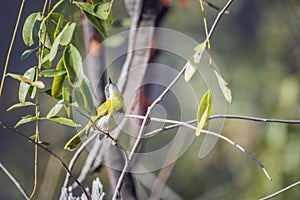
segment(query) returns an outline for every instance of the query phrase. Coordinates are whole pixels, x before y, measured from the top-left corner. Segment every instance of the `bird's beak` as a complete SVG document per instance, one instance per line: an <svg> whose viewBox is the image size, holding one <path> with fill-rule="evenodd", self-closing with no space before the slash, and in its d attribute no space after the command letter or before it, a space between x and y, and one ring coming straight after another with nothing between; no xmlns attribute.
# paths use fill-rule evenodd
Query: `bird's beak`
<svg viewBox="0 0 300 200"><path fill-rule="evenodd" d="M109 84L113 83L112 82L110 76L109 79Z"/></svg>

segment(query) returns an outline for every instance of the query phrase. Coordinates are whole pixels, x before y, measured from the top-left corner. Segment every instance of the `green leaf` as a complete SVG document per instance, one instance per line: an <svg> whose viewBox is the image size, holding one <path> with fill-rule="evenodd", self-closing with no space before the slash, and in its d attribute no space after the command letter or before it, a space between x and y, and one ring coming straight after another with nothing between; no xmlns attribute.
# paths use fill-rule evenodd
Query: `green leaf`
<svg viewBox="0 0 300 200"><path fill-rule="evenodd" d="M62 97L64 104L64 106L68 116L70 116L70 111L71 97L70 99L71 95L69 85L69 83L67 79L67 77L66 77L63 83L62 88Z"/></svg>
<svg viewBox="0 0 300 200"><path fill-rule="evenodd" d="M31 135L29 138L34 141L36 137L36 135Z"/></svg>
<svg viewBox="0 0 300 200"><path fill-rule="evenodd" d="M45 68L50 68L52 66L52 62L50 61L49 60L49 55L50 51L48 49L44 48L42 52L42 58L41 65ZM36 57L37 55L38 60L39 59L41 51L38 51Z"/></svg>
<svg viewBox="0 0 300 200"><path fill-rule="evenodd" d="M113 24L115 20L112 10L111 10L108 16L108 17L105 21L105 26L107 29L111 29Z"/></svg>
<svg viewBox="0 0 300 200"><path fill-rule="evenodd" d="M84 107L85 109L85 104L83 95L80 90L75 90L75 92L74 93L76 102L79 107L85 110Z"/></svg>
<svg viewBox="0 0 300 200"><path fill-rule="evenodd" d="M33 52L34 53L36 50L36 48L32 49L28 49L23 52L20 58L20 60L24 60L31 56Z"/></svg>
<svg viewBox="0 0 300 200"><path fill-rule="evenodd" d="M51 20L47 20L44 24L43 22L42 25L41 29L39 33L40 42L45 45L45 47L49 48L49 49L51 48L54 41L54 34L55 29L54 25Z"/></svg>
<svg viewBox="0 0 300 200"><path fill-rule="evenodd" d="M84 11L94 15L95 14L93 10L94 9L93 5L89 3L81 2L73 1L74 4L81 9L83 10L81 11Z"/></svg>
<svg viewBox="0 0 300 200"><path fill-rule="evenodd" d="M42 18L39 12L35 13L33 13L28 16L25 21L23 27L22 34L23 40L26 46L31 46L34 44L38 37L38 33Z"/></svg>
<svg viewBox="0 0 300 200"><path fill-rule="evenodd" d="M60 42L61 36L61 34L59 34L54 41L52 46L50 50L50 52L48 56L49 61L53 61L57 53Z"/></svg>
<svg viewBox="0 0 300 200"><path fill-rule="evenodd" d="M84 107L81 107L90 115L95 116L97 113L97 111L95 107L94 106L94 101L92 89L91 85L89 81L85 76L83 80L83 81L80 87L80 91L82 94L84 105ZM80 104L78 103L78 105L82 105Z"/></svg>
<svg viewBox="0 0 300 200"><path fill-rule="evenodd" d="M87 18L88 20L96 29L103 37L107 37L107 34L104 28L101 23L96 17L89 13L85 11L83 11L83 13Z"/></svg>
<svg viewBox="0 0 300 200"><path fill-rule="evenodd" d="M47 146L51 145L50 144L49 142L41 141L40 140L40 144Z"/></svg>
<svg viewBox="0 0 300 200"><path fill-rule="evenodd" d="M56 116L49 118L49 120L60 124L66 125L72 127L80 127L81 125L76 123L72 120L67 118Z"/></svg>
<svg viewBox="0 0 300 200"><path fill-rule="evenodd" d="M65 48L63 53L63 57L64 63L67 73L68 78L71 85L75 88L80 86L82 82L83 72L83 68L82 59L80 54L76 47L71 44Z"/></svg>
<svg viewBox="0 0 300 200"><path fill-rule="evenodd" d="M197 117L198 124L196 132L196 136L199 136L201 132L201 131L206 125L210 115L211 115L212 109L212 95L210 90L208 90L203 96L201 100L198 108Z"/></svg>
<svg viewBox="0 0 300 200"><path fill-rule="evenodd" d="M51 109L47 115L46 118L50 118L54 116L62 109L63 105L63 101L61 100L57 102Z"/></svg>
<svg viewBox="0 0 300 200"><path fill-rule="evenodd" d="M217 77L220 88L227 102L230 103L232 102L232 95L231 90L228 83L224 80L222 76L215 70L214 70L216 77Z"/></svg>
<svg viewBox="0 0 300 200"><path fill-rule="evenodd" d="M194 56L193 54L194 63L199 64L203 53L206 47L206 42L203 42L201 43L194 48L195 52Z"/></svg>
<svg viewBox="0 0 300 200"><path fill-rule="evenodd" d="M186 82L187 82L192 78L196 71L197 66L192 60L191 58L190 61L189 59L184 67L185 67L185 72L184 77Z"/></svg>
<svg viewBox="0 0 300 200"><path fill-rule="evenodd" d="M53 98L57 98L61 95L62 91L62 85L64 80L66 76L66 74L63 74L59 76L55 76L53 80L51 92L51 96L55 97ZM64 61L63 63L63 58L61 58L58 63L56 69L58 71L63 71L65 70Z"/></svg>
<svg viewBox="0 0 300 200"><path fill-rule="evenodd" d="M22 103L24 103L29 89L30 87L30 85L28 83L21 81L19 87L19 93L18 91L19 101ZM35 67L33 67L29 69L24 73L24 77L30 80L30 81L34 79L35 73Z"/></svg>
<svg viewBox="0 0 300 200"><path fill-rule="evenodd" d="M62 70L52 69L47 69L49 70L45 70L41 71L39 75L41 76L48 77L53 77L60 76L66 74L66 71Z"/></svg>
<svg viewBox="0 0 300 200"><path fill-rule="evenodd" d="M56 24L56 28L53 34L53 36L55 39L60 32L60 30L61 30L65 27L68 22L64 17L63 15L58 13L60 15L55 16L53 20L54 20Z"/></svg>
<svg viewBox="0 0 300 200"><path fill-rule="evenodd" d="M30 121L35 121L36 119L36 117L31 115L27 115L27 116L22 117L22 119L13 127L16 128L21 125L27 123L32 122Z"/></svg>
<svg viewBox="0 0 300 200"><path fill-rule="evenodd" d="M60 34L61 34L60 43L60 45L65 46L69 44L70 43L73 36L74 31L76 27L76 23L70 23L72 24L67 24Z"/></svg>
<svg viewBox="0 0 300 200"><path fill-rule="evenodd" d="M110 13L110 2L105 2L107 3L101 2L96 4L95 5L93 10L97 17L101 19L106 20L108 17Z"/></svg>
<svg viewBox="0 0 300 200"><path fill-rule="evenodd" d="M13 105L6 110L9 111L22 107L31 106L35 106L35 104L31 102L26 102L22 103L18 103Z"/></svg>

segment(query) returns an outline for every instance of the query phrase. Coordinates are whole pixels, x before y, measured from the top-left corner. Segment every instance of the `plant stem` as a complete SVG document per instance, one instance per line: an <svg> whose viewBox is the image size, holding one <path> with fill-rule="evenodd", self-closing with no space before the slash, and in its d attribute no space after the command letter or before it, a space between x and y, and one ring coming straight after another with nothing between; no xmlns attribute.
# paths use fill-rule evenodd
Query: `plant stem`
<svg viewBox="0 0 300 200"><path fill-rule="evenodd" d="M5 129L7 129L21 136L27 140L29 142L36 145L40 148L44 150L51 155L54 156L67 172L74 180L79 186L83 192L90 200L89 195L83 186L72 173L68 168L68 167L60 157L55 153L51 150L39 143L37 143L31 139L25 134L19 131L18 130L7 126L0 121L0 126Z"/></svg>
<svg viewBox="0 0 300 200"><path fill-rule="evenodd" d="M22 1L19 11L17 19L14 30L10 44L7 55L5 64L2 77L1 81L0 90L0 96L1 96L3 88L6 75L8 67L9 62L12 49L14 44L15 38L18 28L19 24L23 9L25 2L25 0L22 0Z"/></svg>

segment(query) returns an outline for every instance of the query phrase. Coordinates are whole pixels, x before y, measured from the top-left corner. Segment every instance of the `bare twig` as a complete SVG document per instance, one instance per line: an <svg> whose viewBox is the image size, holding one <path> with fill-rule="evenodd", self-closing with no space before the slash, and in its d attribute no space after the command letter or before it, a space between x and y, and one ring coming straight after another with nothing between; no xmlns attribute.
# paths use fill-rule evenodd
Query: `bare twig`
<svg viewBox="0 0 300 200"><path fill-rule="evenodd" d="M31 143L36 145L50 154L55 157L58 161L63 167L70 175L79 186L81 189L89 199L90 199L88 194L84 187L81 184L72 173L68 168L67 166L61 158L55 153L51 150L39 143L37 143L28 137L28 136L21 132L16 129L7 126L2 122L0 120L0 126L5 129L7 129L21 136L26 139Z"/></svg>
<svg viewBox="0 0 300 200"><path fill-rule="evenodd" d="M126 162L128 162L128 156L126 152L126 150L118 141L118 140L113 137L108 133L104 132L101 130L99 128L95 123L94 121L93 121L86 115L80 111L78 110L79 113L86 118L92 123L92 126L100 132L104 134L105 136L106 137L112 140L112 143L118 147L123 151ZM76 152L72 158L69 164L69 170L72 170L74 166L76 161L79 157L82 152L89 143L95 139L95 137L100 133L96 133L95 131L95 133L91 135L88 139L84 141L80 147ZM63 188L66 187L70 176L67 173L64 183Z"/></svg>
<svg viewBox="0 0 300 200"><path fill-rule="evenodd" d="M229 0L218 14L212 25L212 26L206 39L206 42L209 41L217 25L221 18L227 10L233 1L234 0Z"/></svg>
<svg viewBox="0 0 300 200"><path fill-rule="evenodd" d="M155 100L148 108L141 125L140 130L136 139L136 141L131 150L129 155L128 159L129 163L131 161L140 142L142 138L142 136L146 123L147 119L149 116L151 111L162 99L168 92L171 88L179 79L184 72L186 68L186 64L174 79L168 86L160 95L159 97L155 99ZM128 164L124 166L124 167L118 181L115 192L114 191L113 199L116 199L118 195L118 191L120 191L120 188L122 184L125 174L129 167L129 164Z"/></svg>
<svg viewBox="0 0 300 200"><path fill-rule="evenodd" d="M272 180L271 176L269 174L262 163L259 161L250 153L241 146L235 142L226 137L222 135L221 134L206 130L203 130L200 132L217 137L223 140L224 140L232 145L237 148L244 153L251 159L260 167L261 167L264 173L269 180ZM171 123L175 124L179 126L184 126L191 129L196 130L196 127L188 123L174 120L163 119L157 118L147 118L153 121L155 121L167 123ZM133 117L142 118L146 119L146 117L142 116L126 115L129 117Z"/></svg>
<svg viewBox="0 0 300 200"><path fill-rule="evenodd" d="M298 181L294 183L274 193L265 197L258 199L260 200L264 200L272 198L292 188L296 186L300 185L300 181Z"/></svg>
<svg viewBox="0 0 300 200"><path fill-rule="evenodd" d="M236 119L245 120L261 122L270 123L277 123L294 124L300 124L300 120L293 120L275 119L262 118L246 116L239 115L235 115L219 114L215 114L217 115L212 115L208 118L211 119L217 119L221 118L230 119Z"/></svg>
<svg viewBox="0 0 300 200"><path fill-rule="evenodd" d="M3 166L1 162L0 163L0 167L3 171L15 185L17 188L19 190L26 200L29 200L29 198L26 193L23 189L20 184L8 170Z"/></svg>

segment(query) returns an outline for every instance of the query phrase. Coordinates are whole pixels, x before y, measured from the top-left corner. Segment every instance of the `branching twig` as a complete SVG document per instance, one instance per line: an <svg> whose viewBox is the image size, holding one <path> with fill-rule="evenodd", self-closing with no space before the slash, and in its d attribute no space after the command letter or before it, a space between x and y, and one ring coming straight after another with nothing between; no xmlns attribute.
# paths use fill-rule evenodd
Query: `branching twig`
<svg viewBox="0 0 300 200"><path fill-rule="evenodd" d="M20 184L8 170L3 166L1 162L0 163L0 167L3 171L15 185L24 197L26 200L29 200L29 198L26 193L23 189Z"/></svg>
<svg viewBox="0 0 300 200"><path fill-rule="evenodd" d="M128 156L126 152L126 150L118 141L118 140L113 137L108 133L101 131L94 121L93 121L86 115L80 111L78 110L79 113L86 118L92 123L92 126L100 132L104 134L105 136L106 137L112 140L112 143L118 147L123 151L126 163L128 162ZM72 170L74 166L76 161L82 152L85 148L91 141L95 139L95 137L100 133L94 133L86 140L85 140L76 152L72 158L69 164L69 170ZM67 174L65 179L63 187L67 187L67 184L69 179L69 175Z"/></svg>
<svg viewBox="0 0 300 200"><path fill-rule="evenodd" d="M67 166L61 158L55 153L46 147L39 143L37 143L28 137L28 136L21 132L16 129L7 126L2 122L0 122L0 126L5 129L7 129L25 138L31 143L36 145L50 154L55 157L58 161L63 167L70 175L79 186L88 198L90 197L85 189L72 173L68 168Z"/></svg>
<svg viewBox="0 0 300 200"><path fill-rule="evenodd" d="M200 132L217 137L223 140L224 140L232 145L237 148L244 153L251 159L259 166L261 167L264 173L269 180L272 180L271 176L269 174L266 170L262 163L259 161L250 153L241 146L235 142L226 137L222 135L221 134L206 130L203 130ZM175 124L179 126L184 126L191 129L196 130L196 127L188 123L174 120L163 119L159 118L147 118L151 120L151 121L155 121L167 123L171 123ZM135 115L137 116L131 115L126 115L129 117L142 118L147 119L143 116Z"/></svg>
<svg viewBox="0 0 300 200"><path fill-rule="evenodd" d="M296 182L278 191L272 194L267 196L260 199L258 200L264 200L272 198L290 189L296 186L300 185L300 181L299 181L297 182Z"/></svg>
<svg viewBox="0 0 300 200"><path fill-rule="evenodd" d="M212 25L212 26L206 39L206 41L209 41L217 25L221 18L227 10L233 1L234 0L229 0L218 14L213 24Z"/></svg>

